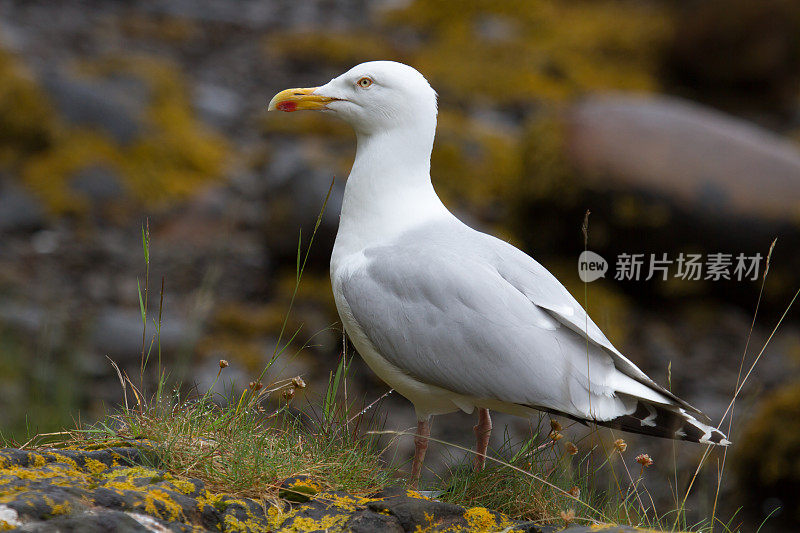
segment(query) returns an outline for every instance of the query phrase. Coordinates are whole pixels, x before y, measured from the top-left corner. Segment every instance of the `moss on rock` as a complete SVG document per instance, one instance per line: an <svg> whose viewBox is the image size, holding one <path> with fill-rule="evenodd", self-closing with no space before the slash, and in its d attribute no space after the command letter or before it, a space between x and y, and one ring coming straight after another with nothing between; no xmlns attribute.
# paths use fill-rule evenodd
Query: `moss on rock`
<svg viewBox="0 0 800 533"><path fill-rule="evenodd" d="M68 449L33 451L10 449L0 450L0 531L26 525L31 530L91 530L95 523L119 531L190 531L267 532L306 532L397 533L409 531L439 533L503 531L509 533L544 533L556 531L553 527L513 521L504 515L481 507L467 509L427 498L418 492L399 487L388 488L369 496L360 496L324 489L323 485L306 476L293 476L282 483L280 493L284 499L271 500L266 493L261 500L210 492L198 479L184 478L146 465L153 461L151 445L145 442L143 447L126 446L92 450ZM611 533L643 530L626 527L625 526L575 526L567 530L576 533L594 531Z"/></svg>
<svg viewBox="0 0 800 533"><path fill-rule="evenodd" d="M26 152L17 146L10 146L19 157L22 181L40 197L53 214L84 214L89 207L87 198L71 187L72 180L83 170L98 166L107 168L121 176L127 199L163 205L188 196L201 187L220 178L231 149L223 138L204 127L194 115L188 91L176 69L168 63L148 57L122 57L81 65L78 71L90 85L93 80L112 79L116 77L128 78L145 84L149 98L141 120L144 127L128 142L122 142L107 133L86 125L71 124L51 111L44 98L34 99L39 93L34 82L16 82L21 88L17 91L0 91L0 129L11 128L14 138L36 146L35 139L46 138L39 150ZM5 107L21 106L26 110L23 124L38 124L36 131L21 131L19 125L5 123L18 114L3 112ZM30 93L22 104L15 92ZM3 79L4 59L0 55L0 79ZM4 143L0 137L0 152Z"/></svg>
<svg viewBox="0 0 800 533"><path fill-rule="evenodd" d="M389 15L389 24L414 28L423 36L418 47L411 50L410 58L442 91L462 101L473 101L477 96L508 104L545 98L559 100L589 89L610 89L651 90L656 87L657 44L667 37L670 27L668 15L655 4L639 5L613 1L591 2L533 2L522 0L503 2L475 1L465 3L456 11L447 0L413 2L408 6Z"/></svg>
<svg viewBox="0 0 800 533"><path fill-rule="evenodd" d="M0 166L10 165L31 154L43 150L51 143L55 130L55 124L51 107L31 76L11 54L0 48Z"/></svg>

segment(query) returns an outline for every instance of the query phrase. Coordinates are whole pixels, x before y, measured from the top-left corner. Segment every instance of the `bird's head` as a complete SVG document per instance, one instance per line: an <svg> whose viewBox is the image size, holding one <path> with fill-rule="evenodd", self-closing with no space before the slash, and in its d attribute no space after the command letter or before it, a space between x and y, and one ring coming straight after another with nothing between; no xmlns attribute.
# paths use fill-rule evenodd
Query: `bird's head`
<svg viewBox="0 0 800 533"><path fill-rule="evenodd" d="M320 110L334 113L353 126L357 132L367 134L412 124L431 123L435 126L437 107L437 95L423 76L413 68L404 64L390 61L374 61L360 64L322 86L311 88L287 89L275 95L269 103L269 110L293 111L300 110Z"/></svg>

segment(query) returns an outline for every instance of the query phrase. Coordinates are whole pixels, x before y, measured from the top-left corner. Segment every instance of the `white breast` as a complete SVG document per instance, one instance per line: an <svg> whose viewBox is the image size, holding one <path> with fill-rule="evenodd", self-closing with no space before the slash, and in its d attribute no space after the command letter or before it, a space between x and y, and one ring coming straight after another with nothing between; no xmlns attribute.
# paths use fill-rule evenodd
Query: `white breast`
<svg viewBox="0 0 800 533"><path fill-rule="evenodd" d="M339 315L345 330L355 348L373 372L391 387L414 404L418 418L425 419L429 416L448 413L461 409L468 413L472 412L476 404L474 399L419 381L385 359L369 339L353 315L342 291L342 280L353 273L353 269L366 268L367 259L359 252L331 261L331 276L334 298Z"/></svg>

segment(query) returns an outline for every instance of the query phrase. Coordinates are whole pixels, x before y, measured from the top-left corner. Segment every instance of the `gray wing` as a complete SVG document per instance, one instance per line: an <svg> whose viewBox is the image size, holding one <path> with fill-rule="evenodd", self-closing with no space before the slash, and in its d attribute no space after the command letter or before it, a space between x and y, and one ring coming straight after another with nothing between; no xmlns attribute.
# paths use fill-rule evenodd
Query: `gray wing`
<svg viewBox="0 0 800 533"><path fill-rule="evenodd" d="M562 301L556 297L546 303L553 307L565 307L557 313L535 301L500 272L492 258L503 250L477 232L438 239L436 232L425 232L419 235L407 235L395 245L370 248L365 251L366 263L341 279L341 289L355 319L384 358L417 379L465 395L551 409L587 418L612 418L629 409L615 393L621 388L632 395L649 394L646 389L620 372L605 347L593 341L587 348L585 339L560 318L573 298ZM663 396L651 394L655 398L668 402Z"/></svg>
<svg viewBox="0 0 800 533"><path fill-rule="evenodd" d="M614 347L613 345L564 286L545 268L527 254L507 243L496 238L473 230L473 237L484 242L478 248L486 253L486 258L495 264L500 274L534 303L567 327L591 343L601 348L613 359L615 367L624 374L667 397L683 408L707 420L707 417L697 409L656 383Z"/></svg>

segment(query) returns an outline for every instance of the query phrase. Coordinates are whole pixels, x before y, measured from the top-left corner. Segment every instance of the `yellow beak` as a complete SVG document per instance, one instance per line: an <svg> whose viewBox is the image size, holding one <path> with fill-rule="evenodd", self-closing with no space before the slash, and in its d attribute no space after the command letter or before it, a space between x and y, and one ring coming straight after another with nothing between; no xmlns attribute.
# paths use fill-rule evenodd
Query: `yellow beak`
<svg viewBox="0 0 800 533"><path fill-rule="evenodd" d="M278 110L288 112L300 110L322 110L327 109L326 104L339 99L315 94L313 94L317 87L311 88L300 88L288 89L280 92L273 97L269 103L268 108L269 111Z"/></svg>

